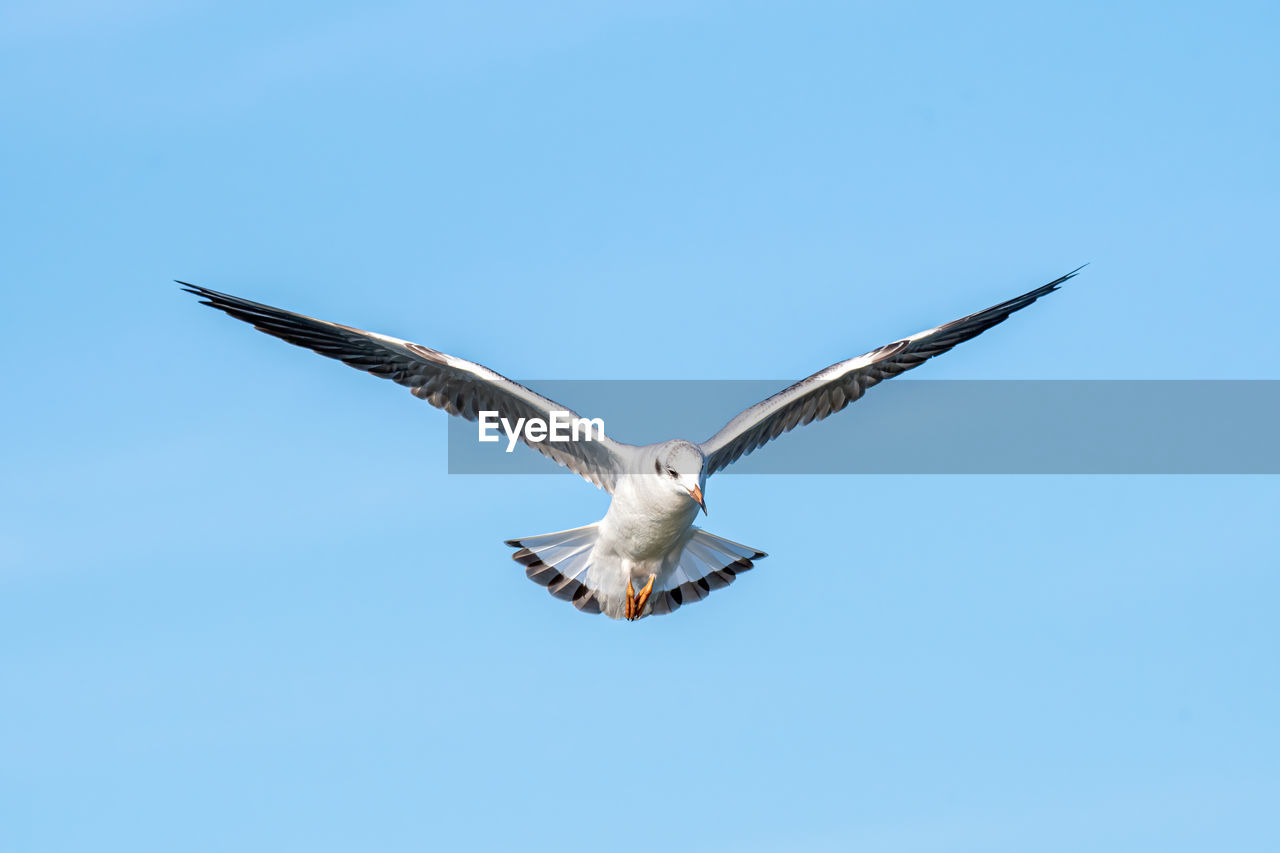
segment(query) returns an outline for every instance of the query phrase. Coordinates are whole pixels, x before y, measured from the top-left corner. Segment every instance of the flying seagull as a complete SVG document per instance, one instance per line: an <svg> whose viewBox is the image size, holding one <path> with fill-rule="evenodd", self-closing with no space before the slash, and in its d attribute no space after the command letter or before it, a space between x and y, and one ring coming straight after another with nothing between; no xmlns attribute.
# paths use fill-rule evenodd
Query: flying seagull
<svg viewBox="0 0 1280 853"><path fill-rule="evenodd" d="M507 541L529 578L583 612L633 620L671 612L728 585L767 554L692 526L700 508L705 515L706 478L785 432L840 411L874 385L910 369L995 326L1073 277L1078 269L1039 288L989 308L827 367L738 414L713 436L700 443L679 439L643 446L621 443L606 437L562 443L531 440L527 431L520 434L524 443L613 495L604 519L582 527ZM266 333L409 388L414 395L447 412L475 422L481 412L493 412L513 423L520 418L549 420L556 411L577 419L576 413L483 366L411 342L301 315L179 281L183 288L211 306Z"/></svg>

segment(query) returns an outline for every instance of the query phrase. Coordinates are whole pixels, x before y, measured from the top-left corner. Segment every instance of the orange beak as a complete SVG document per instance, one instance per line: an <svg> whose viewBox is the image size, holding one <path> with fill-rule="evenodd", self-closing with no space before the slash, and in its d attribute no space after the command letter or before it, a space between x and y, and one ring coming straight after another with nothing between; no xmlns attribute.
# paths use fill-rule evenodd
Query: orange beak
<svg viewBox="0 0 1280 853"><path fill-rule="evenodd" d="M699 505L704 515L707 515L707 511L702 492L699 485L695 485L689 492L694 501Z"/></svg>

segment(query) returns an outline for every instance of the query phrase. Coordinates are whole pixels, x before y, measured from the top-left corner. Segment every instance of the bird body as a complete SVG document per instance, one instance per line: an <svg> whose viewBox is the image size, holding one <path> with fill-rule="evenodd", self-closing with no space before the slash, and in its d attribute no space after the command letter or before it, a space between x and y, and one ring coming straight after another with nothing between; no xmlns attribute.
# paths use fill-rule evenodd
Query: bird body
<svg viewBox="0 0 1280 853"><path fill-rule="evenodd" d="M692 524L702 503L706 466L704 453L691 442L677 440L661 444L626 448L625 472L618 475L606 516L595 524L553 534L510 540L506 544L520 549L514 557L525 565L530 578L548 587L554 595L573 602L579 609L602 612L613 618L637 618L659 612L670 612L688 601L699 600L714 589L725 586L765 555L762 551L710 534ZM635 590L647 590L642 598Z"/></svg>
<svg viewBox="0 0 1280 853"><path fill-rule="evenodd" d="M604 518L587 526L506 541L529 577L581 611L630 620L668 613L727 585L765 555L762 551L709 533L693 524L700 508L705 514L706 478L787 431L838 412L876 384L912 368L999 323L1074 276L1077 270L1024 295L832 365L741 412L712 437L700 443L680 439L644 446L627 445L605 437L559 444L522 438L526 444L613 495ZM511 421L575 413L481 365L407 341L308 317L179 281L208 304L267 333L407 387L416 396L445 411L476 421L482 412L495 412Z"/></svg>

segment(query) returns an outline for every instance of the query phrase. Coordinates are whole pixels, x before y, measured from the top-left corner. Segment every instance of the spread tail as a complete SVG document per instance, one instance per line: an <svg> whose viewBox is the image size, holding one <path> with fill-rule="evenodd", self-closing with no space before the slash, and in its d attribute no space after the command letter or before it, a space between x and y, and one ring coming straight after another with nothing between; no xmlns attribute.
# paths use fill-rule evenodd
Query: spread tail
<svg viewBox="0 0 1280 853"><path fill-rule="evenodd" d="M512 558L525 566L527 578L545 587L555 597L573 604L579 610L586 613L601 613L601 604L595 590L587 586L587 574L593 549L598 537L598 523L582 527L520 539L507 540L505 544L518 549Z"/></svg>
<svg viewBox="0 0 1280 853"><path fill-rule="evenodd" d="M768 556L765 552L710 533L697 527L692 527L684 546L673 563L660 574L657 587L650 601L646 614L659 615L669 613L684 605L702 600L712 591L726 587L735 580L737 575L754 567L753 561Z"/></svg>
<svg viewBox="0 0 1280 853"><path fill-rule="evenodd" d="M624 618L627 576L615 555L593 560L595 546L599 538L599 523L573 529L507 541L507 545L517 549L512 558L525 566L527 578L547 588L554 597L571 603L584 613L604 613L612 618ZM652 568L658 578L640 616L667 614L684 605L704 599L711 591L727 587L741 573L754 567L753 561L768 556L763 552L692 526L687 533L683 545ZM643 585L644 578L638 576L636 587Z"/></svg>

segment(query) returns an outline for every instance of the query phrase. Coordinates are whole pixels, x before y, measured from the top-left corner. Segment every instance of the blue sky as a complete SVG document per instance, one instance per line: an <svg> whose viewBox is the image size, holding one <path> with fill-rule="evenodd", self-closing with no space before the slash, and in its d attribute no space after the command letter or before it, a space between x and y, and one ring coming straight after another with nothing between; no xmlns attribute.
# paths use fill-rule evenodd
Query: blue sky
<svg viewBox="0 0 1280 853"><path fill-rule="evenodd" d="M1274 246L1278 207L1276 14L1273 4L585 3L357 4L15 3L0 10L0 92L6 413L0 519L0 849L19 851L590 849L985 851L1273 850L1280 845L1275 613L1280 481L1265 477L735 476L710 482L708 530L770 551L758 570L698 606L632 625L579 615L524 579L501 540L588 523L603 515L607 496L569 477L447 476L445 417L399 390L215 316L169 283L174 277L423 343L528 379L790 378L1029 289L1087 261L1092 265L1063 291L918 372L920 378L1280 378ZM839 416L856 442L856 408Z"/></svg>

